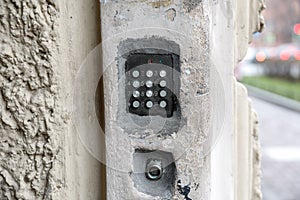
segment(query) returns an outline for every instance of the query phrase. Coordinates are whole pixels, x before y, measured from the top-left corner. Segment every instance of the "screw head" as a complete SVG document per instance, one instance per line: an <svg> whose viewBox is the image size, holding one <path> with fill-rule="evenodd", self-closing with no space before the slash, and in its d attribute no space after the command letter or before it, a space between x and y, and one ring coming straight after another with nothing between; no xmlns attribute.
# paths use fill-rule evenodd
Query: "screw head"
<svg viewBox="0 0 300 200"><path fill-rule="evenodd" d="M151 159L149 160L148 161L146 166L146 170L145 172L146 178L152 181L156 181L158 180L162 177L163 173L162 161L161 160Z"/></svg>

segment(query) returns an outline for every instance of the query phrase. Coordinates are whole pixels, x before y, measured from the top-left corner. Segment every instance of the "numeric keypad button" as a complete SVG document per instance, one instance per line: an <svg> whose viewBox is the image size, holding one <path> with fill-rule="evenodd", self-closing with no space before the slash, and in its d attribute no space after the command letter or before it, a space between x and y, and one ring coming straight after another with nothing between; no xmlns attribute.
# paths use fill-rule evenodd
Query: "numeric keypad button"
<svg viewBox="0 0 300 200"><path fill-rule="evenodd" d="M167 92L165 90L161 90L160 92L160 96L163 97L163 98L167 96Z"/></svg>
<svg viewBox="0 0 300 200"><path fill-rule="evenodd" d="M153 102L152 101L148 101L146 104L147 109L148 108L152 108L153 106Z"/></svg>
<svg viewBox="0 0 300 200"><path fill-rule="evenodd" d="M134 81L132 85L134 86L132 87L139 88L140 86L140 82L138 81Z"/></svg>
<svg viewBox="0 0 300 200"><path fill-rule="evenodd" d="M135 69L132 73L132 75L134 78L138 78L140 74L140 72L136 70Z"/></svg>
<svg viewBox="0 0 300 200"><path fill-rule="evenodd" d="M146 86L149 88L151 88L153 86L153 82L149 80L149 81L146 82Z"/></svg>
<svg viewBox="0 0 300 200"><path fill-rule="evenodd" d="M159 74L161 78L162 76L162 78L165 77L166 77L167 73L165 70L161 70Z"/></svg>
<svg viewBox="0 0 300 200"><path fill-rule="evenodd" d="M149 78L151 78L153 75L153 71L149 70L146 72L146 76Z"/></svg>
<svg viewBox="0 0 300 200"><path fill-rule="evenodd" d="M165 101L161 101L159 105L160 105L161 108L166 108L167 104L167 102Z"/></svg>
<svg viewBox="0 0 300 200"><path fill-rule="evenodd" d="M134 108L138 108L140 106L140 102L138 101L134 101L132 104L132 105Z"/></svg>
<svg viewBox="0 0 300 200"><path fill-rule="evenodd" d="M161 87L166 87L167 86L167 82L165 80L161 80L159 84Z"/></svg>
<svg viewBox="0 0 300 200"><path fill-rule="evenodd" d="M146 93L146 96L149 98L153 96L153 92L150 90L149 89Z"/></svg>
<svg viewBox="0 0 300 200"><path fill-rule="evenodd" d="M140 92L138 91L133 91L133 97L137 98L140 97Z"/></svg>

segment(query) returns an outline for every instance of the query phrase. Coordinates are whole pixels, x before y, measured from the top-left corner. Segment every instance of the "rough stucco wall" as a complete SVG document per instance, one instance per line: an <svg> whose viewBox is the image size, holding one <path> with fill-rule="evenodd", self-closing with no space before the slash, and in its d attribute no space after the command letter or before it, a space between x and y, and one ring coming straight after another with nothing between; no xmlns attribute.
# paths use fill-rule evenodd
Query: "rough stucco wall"
<svg viewBox="0 0 300 200"><path fill-rule="evenodd" d="M26 200L41 199L104 199L105 189L101 181L105 180L101 175L101 163L90 154L80 140L72 119L74 95L76 76L83 62L89 54L100 42L100 2L96 0L57 1L53 0L28 0L24 1L0 0L0 121L0 199L22 199Z"/></svg>
<svg viewBox="0 0 300 200"><path fill-rule="evenodd" d="M59 169L62 169L61 133L59 128L62 123L58 101L58 75L55 71L57 64L56 58L58 51L58 38L56 30L56 24L58 16L58 7L56 2L52 0L45 0L41 1L31 0L22 1L8 0L0 0L0 40L1 45L0 58L0 199L5 200L22 199L27 200L52 199L63 186L63 180Z"/></svg>

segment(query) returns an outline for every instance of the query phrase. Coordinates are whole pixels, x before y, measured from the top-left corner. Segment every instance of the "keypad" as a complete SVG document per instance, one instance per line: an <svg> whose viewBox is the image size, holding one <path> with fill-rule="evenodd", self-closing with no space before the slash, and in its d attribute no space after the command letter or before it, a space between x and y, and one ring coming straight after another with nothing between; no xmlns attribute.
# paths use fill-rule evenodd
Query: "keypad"
<svg viewBox="0 0 300 200"><path fill-rule="evenodd" d="M159 115L165 117L171 117L175 109L176 103L176 96L174 95L173 80L174 73L172 67L174 62L172 55L152 55L138 54L129 56L126 63L126 85L125 89L126 95L126 99L128 106L127 110L128 112L142 116L153 115Z"/></svg>

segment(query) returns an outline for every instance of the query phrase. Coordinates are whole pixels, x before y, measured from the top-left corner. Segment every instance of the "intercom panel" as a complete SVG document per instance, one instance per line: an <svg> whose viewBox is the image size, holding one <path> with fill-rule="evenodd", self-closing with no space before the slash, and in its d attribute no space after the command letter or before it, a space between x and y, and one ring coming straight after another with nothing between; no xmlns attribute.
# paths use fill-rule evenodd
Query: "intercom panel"
<svg viewBox="0 0 300 200"><path fill-rule="evenodd" d="M141 116L153 116L157 115L168 118L173 116L173 114L177 109L178 99L176 94L179 87L179 56L174 54L161 54L133 53L128 56L125 64L126 82L125 90L127 106L127 112Z"/></svg>

